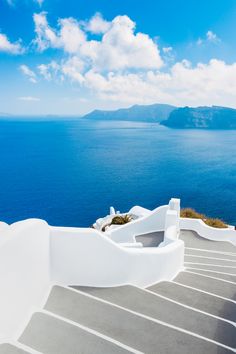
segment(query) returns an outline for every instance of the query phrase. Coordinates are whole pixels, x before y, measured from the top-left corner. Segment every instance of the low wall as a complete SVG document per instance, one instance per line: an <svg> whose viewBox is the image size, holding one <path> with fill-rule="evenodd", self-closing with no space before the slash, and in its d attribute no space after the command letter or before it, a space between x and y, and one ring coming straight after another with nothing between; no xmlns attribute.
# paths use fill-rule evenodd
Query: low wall
<svg viewBox="0 0 236 354"><path fill-rule="evenodd" d="M180 218L180 228L183 230L190 230L194 231L199 235L204 238L215 241L224 241L229 242L234 245L236 246L236 231L231 228L224 229L214 228L209 226L199 219L185 218Z"/></svg>
<svg viewBox="0 0 236 354"><path fill-rule="evenodd" d="M6 338L15 334L20 330L19 326L27 319L33 307L41 305L42 300L46 293L49 282L49 228L46 222L35 219L31 219L16 223L8 227L5 236L5 241L0 246L0 337Z"/></svg>
<svg viewBox="0 0 236 354"><path fill-rule="evenodd" d="M146 216L140 218L136 220L121 226L119 228L106 232L112 240L116 242L134 242L134 237L138 235L159 231L163 231L165 228L165 221L166 213L170 206L166 205L157 208L152 211Z"/></svg>
<svg viewBox="0 0 236 354"><path fill-rule="evenodd" d="M127 284L131 284L143 287L162 280L172 280L183 266L184 250L184 243L180 240L176 240L164 247L160 248L126 248L114 242L97 230L89 229L69 228L51 227L50 235L51 263L51 277L53 281L69 285L98 286L98 287L117 286Z"/></svg>

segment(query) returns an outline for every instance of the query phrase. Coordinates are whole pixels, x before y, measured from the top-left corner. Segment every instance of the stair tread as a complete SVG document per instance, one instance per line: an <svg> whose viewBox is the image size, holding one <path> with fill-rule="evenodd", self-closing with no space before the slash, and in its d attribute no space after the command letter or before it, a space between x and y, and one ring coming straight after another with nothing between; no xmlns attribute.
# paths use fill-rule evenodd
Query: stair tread
<svg viewBox="0 0 236 354"><path fill-rule="evenodd" d="M224 274L220 273L216 271L212 271L204 270L196 268L194 268L194 264L192 267L187 267L186 270L192 272L200 274L205 275L212 277L218 278L218 279L230 281L236 283L236 275Z"/></svg>
<svg viewBox="0 0 236 354"><path fill-rule="evenodd" d="M216 251L224 252L228 252L235 253L236 256L236 247L228 242L218 241L212 241L204 238L200 236L195 232L186 230L181 230L180 235L180 239L184 241L186 247L201 249Z"/></svg>
<svg viewBox="0 0 236 354"><path fill-rule="evenodd" d="M235 267L235 271L236 269L236 261L232 260L216 259L216 257L212 258L202 257L189 255L185 255L184 257L184 261L187 262L200 263L206 265L204 264L213 265L230 266Z"/></svg>
<svg viewBox="0 0 236 354"><path fill-rule="evenodd" d="M43 313L35 313L32 317L27 327L21 337L19 341L45 354L81 354L79 353L88 354L102 354L106 353L113 354L120 354L129 353L131 352L107 340L97 336L69 323Z"/></svg>
<svg viewBox="0 0 236 354"><path fill-rule="evenodd" d="M151 286L148 289L151 291L184 304L219 317L232 321L236 322L236 306L231 302L227 300L222 299L215 296L211 295L189 288L184 287L180 284L164 281Z"/></svg>
<svg viewBox="0 0 236 354"><path fill-rule="evenodd" d="M236 268L232 268L227 266L209 265L187 262L185 262L184 265L187 269L187 267L191 267L208 270L211 271L216 271L233 275L236 275Z"/></svg>
<svg viewBox="0 0 236 354"><path fill-rule="evenodd" d="M225 282L222 280L213 279L209 277L203 275L197 274L193 274L188 272L182 271L184 272L180 272L174 280L175 282L195 288L204 291L211 293L215 295L221 296L231 300L236 300L236 285L229 283Z"/></svg>
<svg viewBox="0 0 236 354"><path fill-rule="evenodd" d="M231 347L236 347L236 337L234 336L235 330L234 326L221 320L191 309L187 308L163 298L157 296L144 290L131 286L120 286L122 287L110 288L73 287L74 288L102 299L114 303L118 305L153 318L190 331L219 342Z"/></svg>
<svg viewBox="0 0 236 354"><path fill-rule="evenodd" d="M55 286L52 291L46 304L45 308L49 311L97 331L131 347L146 353L156 353L158 348L158 353L166 353L199 354L199 352L216 353L226 353L229 351L215 344L161 324L152 321L111 305L85 295L78 292L57 286Z"/></svg>
<svg viewBox="0 0 236 354"><path fill-rule="evenodd" d="M196 249L189 248L185 248L185 255L192 255L192 256L196 255L197 256L212 257L220 259L223 259L232 260L236 261L236 253L235 255L228 253L223 253L215 251L200 250Z"/></svg>
<svg viewBox="0 0 236 354"><path fill-rule="evenodd" d="M0 354L27 354L29 353L24 350L13 345L8 343L5 343L0 345Z"/></svg>

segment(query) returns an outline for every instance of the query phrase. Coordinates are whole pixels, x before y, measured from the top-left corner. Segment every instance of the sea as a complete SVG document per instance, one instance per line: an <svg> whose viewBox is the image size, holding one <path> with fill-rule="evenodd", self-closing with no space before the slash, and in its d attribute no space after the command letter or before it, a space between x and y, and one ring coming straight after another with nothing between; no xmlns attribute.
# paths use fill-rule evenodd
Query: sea
<svg viewBox="0 0 236 354"><path fill-rule="evenodd" d="M167 204L172 197L181 198L181 207L191 207L211 217L218 217L231 224L236 225L236 131L212 130L182 130L172 129L151 123L116 121L92 121L75 118L0 118L0 221L11 223L29 218L38 218L46 220L50 225L88 227L98 218L108 214L110 205L120 212L125 212L135 205L140 205L151 210L160 205Z"/></svg>

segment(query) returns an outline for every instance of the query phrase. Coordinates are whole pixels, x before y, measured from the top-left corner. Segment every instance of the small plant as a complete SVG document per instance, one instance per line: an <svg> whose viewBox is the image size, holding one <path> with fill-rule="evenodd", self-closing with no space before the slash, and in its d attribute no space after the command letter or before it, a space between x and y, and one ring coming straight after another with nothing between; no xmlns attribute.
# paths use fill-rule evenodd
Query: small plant
<svg viewBox="0 0 236 354"><path fill-rule="evenodd" d="M105 232L107 226L116 225L123 225L130 222L132 219L133 218L129 215L128 214L124 215L118 215L114 216L110 223L103 226L102 231Z"/></svg>
<svg viewBox="0 0 236 354"><path fill-rule="evenodd" d="M191 208L183 208L185 209L181 209L180 216L186 218L203 219L207 218L204 215L197 212L195 210Z"/></svg>
<svg viewBox="0 0 236 354"><path fill-rule="evenodd" d="M227 226L222 220L215 218L207 218L207 219L203 221L209 226L217 228L227 228Z"/></svg>
<svg viewBox="0 0 236 354"><path fill-rule="evenodd" d="M111 222L111 226L112 224L117 225L122 225L128 223L132 220L131 216L128 215L120 216L121 215L113 217L112 221Z"/></svg>
<svg viewBox="0 0 236 354"><path fill-rule="evenodd" d="M196 212L194 209L190 208L183 208L185 209L181 209L180 216L184 218L188 218L199 219L203 220L207 225L216 228L227 228L227 226L222 220L215 218L209 218L203 214Z"/></svg>

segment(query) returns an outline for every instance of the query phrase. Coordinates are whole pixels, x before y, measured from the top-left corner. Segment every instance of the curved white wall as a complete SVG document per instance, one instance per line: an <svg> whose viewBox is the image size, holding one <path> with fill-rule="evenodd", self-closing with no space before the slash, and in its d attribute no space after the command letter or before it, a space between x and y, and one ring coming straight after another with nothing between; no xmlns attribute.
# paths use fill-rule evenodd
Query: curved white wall
<svg viewBox="0 0 236 354"><path fill-rule="evenodd" d="M7 337L17 332L20 325L29 316L32 307L37 306L41 303L49 285L49 229L48 224L44 221L35 219L31 219L13 224L7 228L5 242L0 245L0 333L0 337Z"/></svg>
<svg viewBox="0 0 236 354"><path fill-rule="evenodd" d="M179 240L173 242L162 248L126 248L114 242L97 230L89 229L51 227L50 245L51 253L51 274L52 280L63 284L105 287L106 286L115 286L127 284L131 284L143 287L161 280L171 280L183 266L184 248L184 243Z"/></svg>
<svg viewBox="0 0 236 354"><path fill-rule="evenodd" d="M166 213L170 206L166 205L157 208L152 211L147 215L129 223L128 223L110 231L106 232L113 241L118 242L134 242L134 237L138 235L159 231L163 231L165 228L165 221Z"/></svg>
<svg viewBox="0 0 236 354"><path fill-rule="evenodd" d="M231 228L225 229L214 228L209 226L199 219L185 218L180 218L180 228L183 230L190 230L194 231L204 238L215 241L224 241L229 242L236 246L236 231Z"/></svg>

